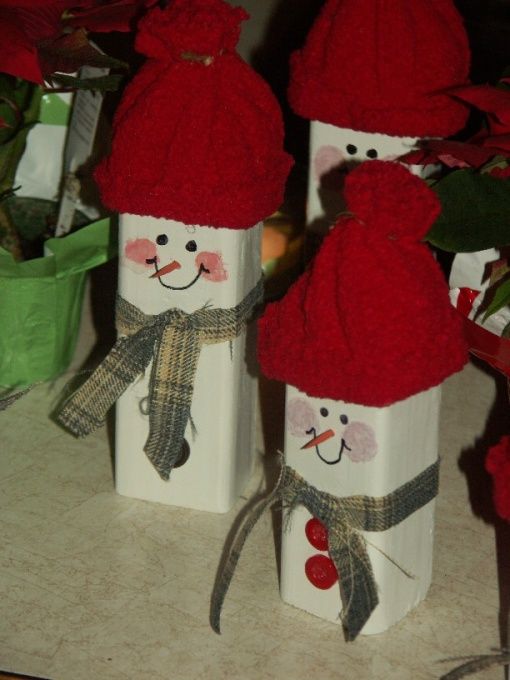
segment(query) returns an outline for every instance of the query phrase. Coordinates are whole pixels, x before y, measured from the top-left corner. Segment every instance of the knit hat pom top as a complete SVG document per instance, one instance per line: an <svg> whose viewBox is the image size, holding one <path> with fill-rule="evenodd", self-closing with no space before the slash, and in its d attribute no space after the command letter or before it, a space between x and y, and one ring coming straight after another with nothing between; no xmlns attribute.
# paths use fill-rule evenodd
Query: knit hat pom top
<svg viewBox="0 0 510 680"><path fill-rule="evenodd" d="M370 406L383 407L437 385L464 365L468 357L460 316L450 303L446 281L428 246L420 241L440 212L439 200L422 179L412 175L402 164L370 160L352 171L347 177L346 198L350 214L342 217L326 237L310 267L293 285L281 301L269 305L259 323L259 358L262 370L267 376L290 384L313 397L333 399Z"/></svg>
<svg viewBox="0 0 510 680"><path fill-rule="evenodd" d="M369 162L363 164L356 173L347 175L344 186L344 196L349 209L359 221L369 225L370 230L380 232L380 235L390 238L406 238L419 242L429 230L440 212L440 204L433 192L423 190L424 185L422 180L405 172L392 170L382 175L379 163ZM395 175L403 177L407 191L405 197L394 188Z"/></svg>
<svg viewBox="0 0 510 680"><path fill-rule="evenodd" d="M140 21L135 46L138 51L150 57L164 59L169 57L178 59L187 54L214 57L224 52L233 52L240 38L240 23L249 17L245 9L231 7L221 0L172 0L167 10L156 8Z"/></svg>
<svg viewBox="0 0 510 680"><path fill-rule="evenodd" d="M289 100L295 112L303 117L358 131L408 137L445 137L460 131L467 119L469 108L449 94L454 88L467 84L470 64L468 40L461 17L452 0L327 0L308 35L304 48L292 54Z"/></svg>
<svg viewBox="0 0 510 680"><path fill-rule="evenodd" d="M284 132L281 112L274 96L265 81L234 52L240 31L240 23L248 16L243 9L231 7L225 0L173 0L166 9L152 9L140 23L136 46L149 57L125 91L115 116L111 154L100 163L95 174L104 204L118 212L169 219L193 225L245 229L252 227L280 207L292 159L283 149Z"/></svg>

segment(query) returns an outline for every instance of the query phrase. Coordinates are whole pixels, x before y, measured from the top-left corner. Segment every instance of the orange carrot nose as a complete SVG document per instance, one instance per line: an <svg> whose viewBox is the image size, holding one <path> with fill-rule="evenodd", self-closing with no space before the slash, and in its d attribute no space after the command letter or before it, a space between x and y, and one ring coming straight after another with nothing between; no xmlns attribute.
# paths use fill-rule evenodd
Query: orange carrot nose
<svg viewBox="0 0 510 680"><path fill-rule="evenodd" d="M152 274L150 278L158 278L166 274L168 274L177 269L182 268L179 262L174 260L163 267L153 274Z"/></svg>
<svg viewBox="0 0 510 680"><path fill-rule="evenodd" d="M334 436L335 436L335 432L331 429L330 429L321 433L316 436L311 440L301 447L301 450L310 448L318 445L329 439Z"/></svg>

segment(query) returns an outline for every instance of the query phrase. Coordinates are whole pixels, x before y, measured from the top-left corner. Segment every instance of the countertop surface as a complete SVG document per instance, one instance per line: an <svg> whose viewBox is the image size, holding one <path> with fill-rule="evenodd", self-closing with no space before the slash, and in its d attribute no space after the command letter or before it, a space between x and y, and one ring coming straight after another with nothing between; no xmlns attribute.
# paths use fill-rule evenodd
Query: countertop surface
<svg viewBox="0 0 510 680"><path fill-rule="evenodd" d="M440 435L441 479L436 511L434 578L427 599L388 632L346 644L338 627L282 603L279 596L274 523L270 513L262 518L245 547L223 612L221 637L209 627L210 595L225 542L236 517L253 494L260 493L277 472L276 437L266 436L265 454L261 450L249 489L229 514L216 515L133 500L115 494L110 445L106 427L83 440L74 439L48 418L69 376L38 386L0 415L0 669L58 680L117 680L137 678L183 680L238 678L242 680L335 678L425 680L436 678L460 663L444 659L488 652L500 642L500 610L507 611L510 598L510 525L497 524L491 509L489 480L482 467L486 449L510 430L504 380L479 365L471 364L444 384ZM75 372L96 342L89 309L83 321L79 347L70 373ZM502 668L481 672L478 678L504 678ZM272 410L274 426L278 422L279 402ZM272 391L274 399L281 397L281 390Z"/></svg>

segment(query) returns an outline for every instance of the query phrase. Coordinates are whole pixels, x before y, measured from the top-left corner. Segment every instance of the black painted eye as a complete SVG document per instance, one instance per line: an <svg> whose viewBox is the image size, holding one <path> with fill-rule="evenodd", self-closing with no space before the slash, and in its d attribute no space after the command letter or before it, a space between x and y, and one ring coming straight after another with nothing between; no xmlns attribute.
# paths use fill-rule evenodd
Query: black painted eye
<svg viewBox="0 0 510 680"><path fill-rule="evenodd" d="M157 244L162 246L167 244L168 242L168 236L165 234L161 234L157 236L156 241Z"/></svg>
<svg viewBox="0 0 510 680"><path fill-rule="evenodd" d="M329 413L327 408L323 407L321 408L320 409L320 414L324 417L328 416Z"/></svg>
<svg viewBox="0 0 510 680"><path fill-rule="evenodd" d="M195 252L197 249L197 245L195 241L193 240L187 242L185 247L187 251L191 252Z"/></svg>
<svg viewBox="0 0 510 680"><path fill-rule="evenodd" d="M344 425L346 425L348 422L348 418L345 414L341 414L343 415L340 415L340 422Z"/></svg>
<svg viewBox="0 0 510 680"><path fill-rule="evenodd" d="M376 149L370 148L372 149L367 150L366 155L368 158L375 159L378 157L378 153Z"/></svg>
<svg viewBox="0 0 510 680"><path fill-rule="evenodd" d="M346 147L346 151L351 155L352 155L356 154L358 149L357 148L356 146L352 144L348 144Z"/></svg>

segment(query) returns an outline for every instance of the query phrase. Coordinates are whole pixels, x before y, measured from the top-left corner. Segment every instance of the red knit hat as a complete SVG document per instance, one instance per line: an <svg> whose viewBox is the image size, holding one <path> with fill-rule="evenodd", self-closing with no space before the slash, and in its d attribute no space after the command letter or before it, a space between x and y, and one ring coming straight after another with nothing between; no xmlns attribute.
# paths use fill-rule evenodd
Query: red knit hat
<svg viewBox="0 0 510 680"><path fill-rule="evenodd" d="M448 136L460 130L466 122L468 107L448 95L447 91L467 82L470 60L468 43L461 19L452 0L327 0L310 33L304 48L292 55L289 100L295 111L303 117L359 131L411 137Z"/></svg>
<svg viewBox="0 0 510 680"><path fill-rule="evenodd" d="M325 239L310 268L299 278L280 302L270 304L259 323L259 357L262 369L267 376L290 384L313 397L334 399L370 406L385 406L436 385L465 364L468 355L459 314L450 304L446 282L428 246L420 242L440 212L439 200L422 180L398 163L368 160L346 176L345 197L351 216L342 217Z"/></svg>
<svg viewBox="0 0 510 680"><path fill-rule="evenodd" d="M105 205L116 211L172 219L191 224L239 229L250 227L276 210L282 202L285 183L293 159L283 151L283 125L280 109L268 86L235 52L241 21L249 17L243 9L232 7L222 0L173 0L165 10L154 8L139 24L136 48L150 57L126 90L114 120L112 153L97 167L96 176Z"/></svg>

